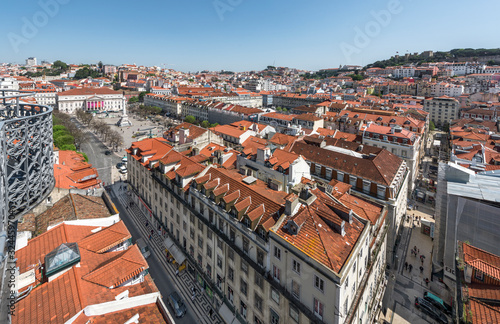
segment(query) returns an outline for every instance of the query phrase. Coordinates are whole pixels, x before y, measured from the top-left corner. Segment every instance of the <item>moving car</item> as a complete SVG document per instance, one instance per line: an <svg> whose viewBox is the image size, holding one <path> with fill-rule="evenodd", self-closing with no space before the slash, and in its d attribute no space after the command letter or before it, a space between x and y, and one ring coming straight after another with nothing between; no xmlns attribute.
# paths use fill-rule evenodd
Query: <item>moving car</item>
<svg viewBox="0 0 500 324"><path fill-rule="evenodd" d="M137 245L142 254L143 254L144 258L148 258L150 255L151 254L148 246L142 238L139 238L136 242Z"/></svg>
<svg viewBox="0 0 500 324"><path fill-rule="evenodd" d="M434 319L443 324L448 324L448 319L442 312L435 308L432 304L425 300L421 298L417 297L415 297L415 306L423 312L427 314Z"/></svg>
<svg viewBox="0 0 500 324"><path fill-rule="evenodd" d="M174 292L168 296L168 303L172 308L176 317L183 317L185 314L187 309L182 299L177 292Z"/></svg>
<svg viewBox="0 0 500 324"><path fill-rule="evenodd" d="M429 292L424 292L424 300L428 301L430 303L439 310L446 313L450 315L451 315L452 310L450 305L445 304L443 300L435 295Z"/></svg>

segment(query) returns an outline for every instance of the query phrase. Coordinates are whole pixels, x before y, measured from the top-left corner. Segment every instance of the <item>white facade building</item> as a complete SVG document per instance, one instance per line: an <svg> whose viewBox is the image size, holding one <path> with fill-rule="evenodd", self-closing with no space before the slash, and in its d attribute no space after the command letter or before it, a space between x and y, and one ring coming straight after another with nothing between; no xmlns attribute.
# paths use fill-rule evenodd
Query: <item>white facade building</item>
<svg viewBox="0 0 500 324"><path fill-rule="evenodd" d="M57 98L57 105L59 110L68 113L73 113L78 109L89 111L93 111L97 110L102 111L114 111L123 110L126 103L126 99L122 93L106 88L77 88L58 93Z"/></svg>

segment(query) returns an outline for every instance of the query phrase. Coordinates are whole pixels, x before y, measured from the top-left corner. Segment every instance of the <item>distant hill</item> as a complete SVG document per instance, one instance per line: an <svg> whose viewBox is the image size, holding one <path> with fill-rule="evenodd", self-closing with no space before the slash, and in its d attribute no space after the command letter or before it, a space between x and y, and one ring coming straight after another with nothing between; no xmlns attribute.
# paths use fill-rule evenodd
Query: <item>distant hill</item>
<svg viewBox="0 0 500 324"><path fill-rule="evenodd" d="M438 51L436 52L428 51L418 54L409 54L397 56L394 56L389 59L378 61L368 65L365 68L377 67L382 68L389 66L395 66L413 63L419 65L428 62L440 62L444 61L453 62L476 61L483 62L489 65L500 65L500 48L492 49L486 49L482 48L478 49L466 48L464 49L455 49L444 52Z"/></svg>

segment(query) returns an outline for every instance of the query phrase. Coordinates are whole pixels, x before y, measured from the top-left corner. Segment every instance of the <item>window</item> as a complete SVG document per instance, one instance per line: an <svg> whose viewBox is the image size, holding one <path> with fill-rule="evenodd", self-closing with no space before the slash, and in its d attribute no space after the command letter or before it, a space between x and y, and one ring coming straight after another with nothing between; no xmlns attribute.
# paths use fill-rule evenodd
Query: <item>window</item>
<svg viewBox="0 0 500 324"><path fill-rule="evenodd" d="M277 281L279 282L280 280L280 269L274 265L273 266L273 278Z"/></svg>
<svg viewBox="0 0 500 324"><path fill-rule="evenodd" d="M278 291L271 287L271 296L272 300L274 300L279 306L280 300L280 295Z"/></svg>
<svg viewBox="0 0 500 324"><path fill-rule="evenodd" d="M197 257L199 266L202 267L202 263L203 265L202 260L202 255L200 254L199 253Z"/></svg>
<svg viewBox="0 0 500 324"><path fill-rule="evenodd" d="M240 289L241 293L245 296L247 296L247 294L248 286L246 282L241 278L240 281Z"/></svg>
<svg viewBox="0 0 500 324"><path fill-rule="evenodd" d="M254 316L254 324L263 324L265 323L256 316Z"/></svg>
<svg viewBox="0 0 500 324"><path fill-rule="evenodd" d="M271 313L270 316L270 323L273 324L279 324L279 315L271 309L270 312Z"/></svg>
<svg viewBox="0 0 500 324"><path fill-rule="evenodd" d="M474 277L476 277L474 278L480 281L484 281L484 273L482 271L478 270L476 270L475 273Z"/></svg>
<svg viewBox="0 0 500 324"><path fill-rule="evenodd" d="M247 238L243 238L243 252L248 255L249 251L249 240Z"/></svg>
<svg viewBox="0 0 500 324"><path fill-rule="evenodd" d="M262 312L262 308L263 302L262 298L256 293L255 292L254 299L254 304L255 308L261 312Z"/></svg>
<svg viewBox="0 0 500 324"><path fill-rule="evenodd" d="M299 284L295 281L292 280L292 294L295 298L300 299L300 284Z"/></svg>
<svg viewBox="0 0 500 324"><path fill-rule="evenodd" d="M315 275L314 276L314 286L322 292L324 292L324 280Z"/></svg>
<svg viewBox="0 0 500 324"><path fill-rule="evenodd" d="M222 239L218 238L217 239L217 247L222 250L223 246L223 242Z"/></svg>
<svg viewBox="0 0 500 324"><path fill-rule="evenodd" d="M203 239L199 234L198 236L198 242L199 248L203 249Z"/></svg>
<svg viewBox="0 0 500 324"><path fill-rule="evenodd" d="M248 265L242 258L241 260L241 270L246 274L248 274Z"/></svg>
<svg viewBox="0 0 500 324"><path fill-rule="evenodd" d="M348 312L348 299L347 296L344 304L344 314L347 314Z"/></svg>
<svg viewBox="0 0 500 324"><path fill-rule="evenodd" d="M356 187L356 184L357 178L353 176L349 176L350 185L354 187Z"/></svg>
<svg viewBox="0 0 500 324"><path fill-rule="evenodd" d="M190 221L193 225L195 221L195 219L194 214L190 214Z"/></svg>
<svg viewBox="0 0 500 324"><path fill-rule="evenodd" d="M233 268L229 267L228 270L228 279L232 281L234 280L234 272Z"/></svg>
<svg viewBox="0 0 500 324"><path fill-rule="evenodd" d="M290 305L289 314L292 319L297 323L299 323L299 313L297 308L295 308L291 303Z"/></svg>
<svg viewBox="0 0 500 324"><path fill-rule="evenodd" d="M207 238L208 240L212 240L212 230L211 232L208 228L207 231Z"/></svg>
<svg viewBox="0 0 500 324"><path fill-rule="evenodd" d="M354 262L353 267L353 271L352 269L353 273L355 273L356 269L356 264L358 263Z"/></svg>
<svg viewBox="0 0 500 324"><path fill-rule="evenodd" d="M254 272L254 281L255 285L262 289L263 289L263 280L264 280L262 276L256 272Z"/></svg>
<svg viewBox="0 0 500 324"><path fill-rule="evenodd" d="M274 249L274 253L275 259L276 257L279 261L281 258L281 249L279 249L279 248L275 246Z"/></svg>
<svg viewBox="0 0 500 324"><path fill-rule="evenodd" d="M262 250L258 249L257 250L257 262L259 266L263 266L264 258L264 252Z"/></svg>
<svg viewBox="0 0 500 324"><path fill-rule="evenodd" d="M207 263L206 270L207 274L210 278L211 276L211 272L212 270L210 265L208 264Z"/></svg>
<svg viewBox="0 0 500 324"><path fill-rule="evenodd" d="M191 227L190 230L190 235L191 239L195 240L194 239L195 233L194 228Z"/></svg>
<svg viewBox="0 0 500 324"><path fill-rule="evenodd" d="M324 306L320 301L315 298L314 299L314 313L318 318L322 319L323 317ZM346 313L347 315L347 312Z"/></svg>
<svg viewBox="0 0 500 324"><path fill-rule="evenodd" d="M344 173L340 172L337 172L337 180L343 182L344 180Z"/></svg>
<svg viewBox="0 0 500 324"><path fill-rule="evenodd" d="M370 192L371 182L366 180L363 180L363 191L364 193L368 193Z"/></svg>
<svg viewBox="0 0 500 324"><path fill-rule="evenodd" d="M187 229L187 224L184 220L183 222L183 230L186 231Z"/></svg>
<svg viewBox="0 0 500 324"><path fill-rule="evenodd" d="M245 317L246 319L247 313L247 307L241 300L240 302L240 313L244 319Z"/></svg>
<svg viewBox="0 0 500 324"><path fill-rule="evenodd" d="M203 232L203 224L201 219L198 219L198 229Z"/></svg>
<svg viewBox="0 0 500 324"><path fill-rule="evenodd" d="M292 262L292 267L293 271L294 271L299 274L300 274L300 263L298 261L294 260Z"/></svg>
<svg viewBox="0 0 500 324"><path fill-rule="evenodd" d="M234 252L233 250L229 248L228 251L228 256L230 260L234 261Z"/></svg>
<svg viewBox="0 0 500 324"><path fill-rule="evenodd" d="M207 249L207 256L210 258L212 258L212 250L211 245L210 247L208 243L206 247Z"/></svg>
<svg viewBox="0 0 500 324"><path fill-rule="evenodd" d="M228 299L232 304L233 302L233 300L234 294L232 289L229 285L228 287Z"/></svg>
<svg viewBox="0 0 500 324"><path fill-rule="evenodd" d="M221 270L222 268L222 259L218 254L217 256L217 265Z"/></svg>
<svg viewBox="0 0 500 324"><path fill-rule="evenodd" d="M235 240L235 232L231 227L230 229L230 239L233 243Z"/></svg>

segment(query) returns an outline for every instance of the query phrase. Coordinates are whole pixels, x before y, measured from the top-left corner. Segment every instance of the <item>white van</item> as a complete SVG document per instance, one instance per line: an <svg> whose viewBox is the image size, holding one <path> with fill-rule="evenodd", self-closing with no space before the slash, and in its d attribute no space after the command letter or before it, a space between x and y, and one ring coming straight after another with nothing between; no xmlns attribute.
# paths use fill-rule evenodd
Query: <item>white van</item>
<svg viewBox="0 0 500 324"><path fill-rule="evenodd" d="M150 255L151 254L148 246L142 238L139 238L136 242L137 245L144 257L144 258L148 258Z"/></svg>

